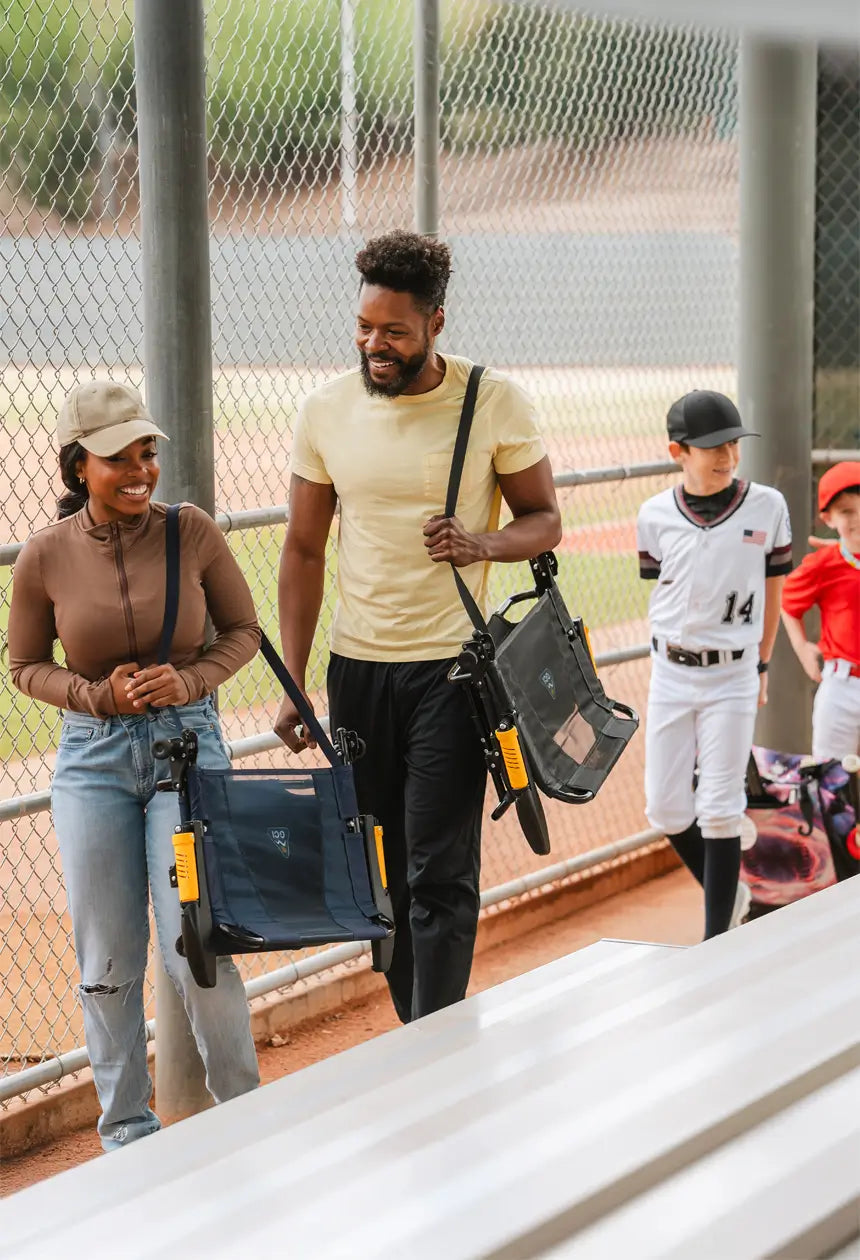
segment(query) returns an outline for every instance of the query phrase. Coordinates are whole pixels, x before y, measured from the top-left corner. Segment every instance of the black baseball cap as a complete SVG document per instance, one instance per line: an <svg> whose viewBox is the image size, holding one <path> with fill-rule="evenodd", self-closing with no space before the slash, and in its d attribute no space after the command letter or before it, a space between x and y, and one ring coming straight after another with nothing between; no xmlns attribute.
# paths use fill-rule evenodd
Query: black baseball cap
<svg viewBox="0 0 860 1260"><path fill-rule="evenodd" d="M745 436L761 436L743 427L738 409L728 397L715 391L700 390L688 393L671 405L667 415L667 427L669 439L689 446L710 449Z"/></svg>

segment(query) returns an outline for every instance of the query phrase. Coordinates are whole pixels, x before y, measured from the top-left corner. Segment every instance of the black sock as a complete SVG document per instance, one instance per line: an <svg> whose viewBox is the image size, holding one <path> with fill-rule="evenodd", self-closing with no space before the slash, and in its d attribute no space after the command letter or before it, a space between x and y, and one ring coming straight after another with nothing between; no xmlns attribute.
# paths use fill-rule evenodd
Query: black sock
<svg viewBox="0 0 860 1260"><path fill-rule="evenodd" d="M695 820L684 832L666 836L677 853L691 873L700 884L704 886L705 874L705 844L697 821Z"/></svg>
<svg viewBox="0 0 860 1260"><path fill-rule="evenodd" d="M704 877L705 903L705 940L726 932L729 926L737 891L740 868L740 837L726 838L705 838L704 843L705 854Z"/></svg>

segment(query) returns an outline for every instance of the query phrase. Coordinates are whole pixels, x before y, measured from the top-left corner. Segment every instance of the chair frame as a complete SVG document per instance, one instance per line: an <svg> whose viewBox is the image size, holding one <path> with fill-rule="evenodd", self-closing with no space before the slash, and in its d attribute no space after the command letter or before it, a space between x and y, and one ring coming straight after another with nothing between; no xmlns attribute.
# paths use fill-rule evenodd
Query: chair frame
<svg viewBox="0 0 860 1260"><path fill-rule="evenodd" d="M157 791L176 792L179 796L181 822L175 829L173 840L176 860L170 869L170 882L179 892L181 912L181 934L176 944L177 951L187 959L194 979L201 988L215 987L217 955L222 954L266 952L270 948L264 938L238 926L213 923L203 846L205 821L193 816L190 776L194 774L198 749L197 735L185 728L179 735L153 744L153 757L168 762L168 776L157 783ZM387 972L392 959L394 939L394 917L385 874L381 829L371 815L359 815L347 821L347 827L362 836L371 889L380 924L387 928L385 938L371 940L372 967L374 971ZM342 764L348 765L364 753L364 744L355 733L339 728L332 742Z"/></svg>

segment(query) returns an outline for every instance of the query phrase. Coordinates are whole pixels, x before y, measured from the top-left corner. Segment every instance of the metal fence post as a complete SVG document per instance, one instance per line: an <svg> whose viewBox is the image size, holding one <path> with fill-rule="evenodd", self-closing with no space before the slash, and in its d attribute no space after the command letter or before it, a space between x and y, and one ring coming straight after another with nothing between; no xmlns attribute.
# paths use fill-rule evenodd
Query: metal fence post
<svg viewBox="0 0 860 1260"><path fill-rule="evenodd" d="M139 153L146 400L155 417L169 432L172 441L161 449L163 469L159 497L166 501L190 500L214 515L214 444L212 390L204 30L202 0L148 0L135 6L135 50ZM157 1102L162 1118L171 1121L212 1104L205 1088L203 1069L183 1006L156 952L156 1068Z"/></svg>
<svg viewBox="0 0 860 1260"><path fill-rule="evenodd" d="M341 103L340 118L341 124L340 143L341 205L342 225L347 232L354 230L357 223L358 122L356 62L355 57L355 0L341 0L340 17L340 65Z"/></svg>
<svg viewBox="0 0 860 1260"><path fill-rule="evenodd" d="M436 237L439 231L440 69L440 13L439 0L415 0L414 15L414 195L415 227L419 233Z"/></svg>
<svg viewBox="0 0 860 1260"><path fill-rule="evenodd" d="M816 52L814 45L778 43L747 35L741 43L740 86L741 309L740 314L739 393L744 421L763 436L744 445L743 468L751 478L777 487L786 497L792 520L795 564L805 555L811 519L813 356ZM786 636L780 631L772 665L769 703L759 716L757 741L787 751L809 752L811 722L811 687L794 657Z"/></svg>

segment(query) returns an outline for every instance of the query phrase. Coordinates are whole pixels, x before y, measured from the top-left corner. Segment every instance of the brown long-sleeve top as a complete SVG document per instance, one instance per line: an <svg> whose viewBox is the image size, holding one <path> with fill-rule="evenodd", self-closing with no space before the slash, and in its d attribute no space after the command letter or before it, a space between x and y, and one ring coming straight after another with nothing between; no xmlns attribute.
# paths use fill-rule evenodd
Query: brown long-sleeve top
<svg viewBox="0 0 860 1260"><path fill-rule="evenodd" d="M66 709L107 716L116 712L108 677L118 665L135 661L142 667L155 663L163 624L166 578L165 539L166 504L152 503L146 516L117 524L94 524L86 508L35 533L25 545L15 565L8 635L11 676L16 687L31 697ZM183 504L179 516L180 554L180 591L178 617L169 660L187 684L190 701L202 698L249 661L259 648L260 634L250 590L217 524L193 504ZM65 668L54 661L54 642L58 639L65 653ZM214 640L205 648L207 611L215 630Z"/></svg>

